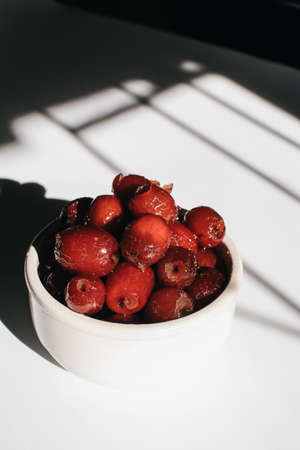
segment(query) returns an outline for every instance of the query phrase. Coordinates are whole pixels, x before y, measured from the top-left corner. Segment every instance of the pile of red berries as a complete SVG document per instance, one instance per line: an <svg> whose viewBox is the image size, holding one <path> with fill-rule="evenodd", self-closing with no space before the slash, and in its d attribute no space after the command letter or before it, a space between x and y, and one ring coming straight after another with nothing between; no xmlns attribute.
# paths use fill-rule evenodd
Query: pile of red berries
<svg viewBox="0 0 300 450"><path fill-rule="evenodd" d="M161 186L157 181L152 181L138 175L124 176L120 173L113 181L113 195L100 195L96 199L86 198L76 199L65 206L60 216L63 229L56 234L54 250L55 264L42 279L46 288L56 297L62 297L68 306L74 311L112 321L126 323L144 323L165 321L182 317L207 305L219 295L226 285L226 275L216 249L222 241L225 233L225 226L222 217L211 208L204 206L197 207L187 211L177 206L171 194L172 185Z"/></svg>

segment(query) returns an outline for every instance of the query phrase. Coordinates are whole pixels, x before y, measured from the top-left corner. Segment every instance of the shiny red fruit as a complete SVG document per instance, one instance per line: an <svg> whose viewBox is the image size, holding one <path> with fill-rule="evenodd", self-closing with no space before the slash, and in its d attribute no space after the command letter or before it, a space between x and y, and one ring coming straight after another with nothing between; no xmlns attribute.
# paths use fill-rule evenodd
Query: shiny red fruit
<svg viewBox="0 0 300 450"><path fill-rule="evenodd" d="M171 232L168 226L161 217L153 215L145 215L130 224L125 230L122 237L120 245L122 254L126 260L142 269L155 263L163 257L169 247L171 236Z"/></svg>
<svg viewBox="0 0 300 450"><path fill-rule="evenodd" d="M225 284L225 277L221 272L216 269L212 268L204 267L200 271L196 279L192 285L187 288L187 292L194 301L196 309L199 309L206 306L220 294Z"/></svg>
<svg viewBox="0 0 300 450"><path fill-rule="evenodd" d="M198 250L198 248L195 235L185 226L179 222L175 222L174 224L170 224L169 226L172 233L171 236L171 240L170 247L183 247L188 249L194 253L197 254Z"/></svg>
<svg viewBox="0 0 300 450"><path fill-rule="evenodd" d="M105 297L105 287L103 283L99 278L89 275L82 274L76 276L67 284L65 292L65 300L69 308L76 312L89 315L95 314L103 308Z"/></svg>
<svg viewBox="0 0 300 450"><path fill-rule="evenodd" d="M56 242L54 251L56 260L66 269L75 272L87 273L94 274L98 276L102 276L106 275L113 270L119 261L118 244L117 240L105 230L90 226L79 226L62 231L56 235Z"/></svg>
<svg viewBox="0 0 300 450"><path fill-rule="evenodd" d="M132 314L142 309L146 303L153 288L155 279L154 274L151 268L147 268L143 271L128 263L124 262L119 264L115 271L108 276L106 283L107 294L106 299L106 305L113 311L119 314Z"/></svg>
<svg viewBox="0 0 300 450"><path fill-rule="evenodd" d="M157 277L161 284L168 286L184 288L192 284L196 277L197 273L197 260L195 254L186 248L180 247L170 247L166 254L157 264Z"/></svg>
<svg viewBox="0 0 300 450"><path fill-rule="evenodd" d="M185 291L181 289L172 287L168 287L156 291L152 294L145 308L145 317L148 322L159 322L166 321L179 318L193 312L193 302Z"/></svg>
<svg viewBox="0 0 300 450"><path fill-rule="evenodd" d="M118 197L114 195L103 195L97 197L93 202L90 207L88 214L89 221L94 225L105 229L110 232L114 232L118 230L121 224L123 215L123 210L122 205Z"/></svg>
<svg viewBox="0 0 300 450"><path fill-rule="evenodd" d="M70 202L61 209L60 218L68 225L72 226L77 225L81 225L85 222L90 205L92 203L93 199L89 197L83 197L74 200Z"/></svg>
<svg viewBox="0 0 300 450"><path fill-rule="evenodd" d="M123 174L119 174L113 179L112 189L115 195L116 195L120 198L122 202L127 203L130 199L132 197L136 194L137 189L145 189L151 185L151 181L142 176L138 175L130 175L124 176Z"/></svg>
<svg viewBox="0 0 300 450"><path fill-rule="evenodd" d="M185 217L185 224L197 237L199 245L204 248L209 247L214 247L218 245L223 239L225 232L225 225L223 220L221 216L215 211L212 208L204 206L194 208L187 213Z"/></svg>
<svg viewBox="0 0 300 450"><path fill-rule="evenodd" d="M213 268L216 266L217 258L214 252L210 249L208 249L198 248L197 253L197 258L198 266L201 267L209 267Z"/></svg>
<svg viewBox="0 0 300 450"><path fill-rule="evenodd" d="M146 214L151 214L161 216L167 223L171 223L175 221L177 217L177 208L173 198L167 191L160 187L151 183L147 188L147 186L142 189L133 197L131 199L128 206L129 210L134 217L140 217Z"/></svg>

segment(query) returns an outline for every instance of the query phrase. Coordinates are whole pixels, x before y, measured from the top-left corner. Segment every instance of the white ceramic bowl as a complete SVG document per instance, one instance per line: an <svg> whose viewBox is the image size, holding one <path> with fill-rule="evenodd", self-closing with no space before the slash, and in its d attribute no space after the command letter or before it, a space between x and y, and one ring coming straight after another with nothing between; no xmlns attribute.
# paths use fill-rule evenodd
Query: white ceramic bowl
<svg viewBox="0 0 300 450"><path fill-rule="evenodd" d="M209 364L210 356L220 349L228 336L234 314L237 293L242 275L242 262L233 243L226 235L224 242L232 256L232 272L228 285L219 297L206 307L199 311L179 319L162 323L134 325L113 323L99 320L73 312L50 295L41 282L38 274L39 258L35 248L32 244L27 253L25 263L25 276L29 292L31 312L35 329L42 344L55 359L65 368L80 376L101 384L115 388L143 390L185 385L191 382L193 373L198 379L202 369Z"/></svg>

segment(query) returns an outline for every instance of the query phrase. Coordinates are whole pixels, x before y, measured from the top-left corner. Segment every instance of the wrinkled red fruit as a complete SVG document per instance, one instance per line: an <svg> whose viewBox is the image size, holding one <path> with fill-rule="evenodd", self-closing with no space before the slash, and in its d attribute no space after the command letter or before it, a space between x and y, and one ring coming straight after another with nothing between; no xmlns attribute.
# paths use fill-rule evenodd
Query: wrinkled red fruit
<svg viewBox="0 0 300 450"><path fill-rule="evenodd" d="M95 314L103 308L105 297L105 287L102 281L98 278L90 275L81 274L76 276L67 284L65 292L65 300L69 308L76 312L91 315Z"/></svg>
<svg viewBox="0 0 300 450"><path fill-rule="evenodd" d="M137 189L145 189L151 185L151 182L146 178L142 176L138 175L130 175L124 176L123 174L119 174L113 179L112 189L115 195L117 195L121 200L123 202L127 203L130 199L132 197L136 194Z"/></svg>
<svg viewBox="0 0 300 450"><path fill-rule="evenodd" d="M157 276L159 281L166 286L183 288L192 284L196 277L197 273L197 260L195 254L186 248L180 247L170 247L166 254L157 264Z"/></svg>
<svg viewBox="0 0 300 450"><path fill-rule="evenodd" d="M192 285L187 288L187 292L194 301L196 309L199 309L206 306L220 294L224 285L225 281L225 277L221 272L216 269L212 268L204 267L200 271L196 279Z"/></svg>
<svg viewBox="0 0 300 450"><path fill-rule="evenodd" d="M199 248L197 252L197 258L198 266L201 267L209 267L214 268L216 265L217 259L215 254L212 250L208 249Z"/></svg>
<svg viewBox="0 0 300 450"><path fill-rule="evenodd" d="M88 214L89 221L94 225L105 229L110 232L114 232L118 230L121 224L123 211L122 205L118 197L114 195L103 195L97 197L93 202L90 207Z"/></svg>
<svg viewBox="0 0 300 450"><path fill-rule="evenodd" d="M179 222L175 222L174 224L170 224L170 228L172 233L171 236L171 240L170 247L183 247L188 249L194 253L197 254L198 250L196 239L193 233L185 226Z"/></svg>
<svg viewBox="0 0 300 450"><path fill-rule="evenodd" d="M145 317L147 321L152 322L159 322L166 321L179 318L193 312L193 302L185 291L181 289L172 287L168 287L156 291L152 294L145 308Z"/></svg>
<svg viewBox="0 0 300 450"><path fill-rule="evenodd" d="M155 263L163 257L169 247L171 236L171 232L168 226L161 217L153 215L145 215L130 224L124 231L120 245L123 257L128 261L142 269Z"/></svg>
<svg viewBox="0 0 300 450"><path fill-rule="evenodd" d="M175 221L177 217L177 208L173 198L167 191L160 187L151 183L149 186L145 186L137 190L137 194L133 197L131 199L128 206L131 213L134 217L140 217L146 214L151 214L160 216L165 219L166 223L171 223Z"/></svg>
<svg viewBox="0 0 300 450"><path fill-rule="evenodd" d="M132 314L143 308L154 286L154 274L151 268L147 268L143 271L132 265L124 262L119 264L115 271L108 276L106 283L107 294L106 299L106 305L113 311L119 314Z"/></svg>
<svg viewBox="0 0 300 450"><path fill-rule="evenodd" d="M70 202L62 208L59 218L60 217L66 224L71 226L84 224L91 203L93 199L89 197L83 197L74 200Z"/></svg>
<svg viewBox="0 0 300 450"><path fill-rule="evenodd" d="M136 324L140 323L137 316L134 314L114 314L110 316L108 320L111 322L117 323L132 324Z"/></svg>
<svg viewBox="0 0 300 450"><path fill-rule="evenodd" d="M56 235L56 242L54 251L56 260L66 269L75 272L87 273L94 274L98 276L103 276L112 271L119 261L118 244L117 240L105 230L90 226L78 226L62 231Z"/></svg>
<svg viewBox="0 0 300 450"><path fill-rule="evenodd" d="M225 232L225 225L223 220L221 216L215 211L212 208L204 206L194 208L187 213L185 217L185 224L193 233L197 235L199 245L204 248L209 247L214 247L218 245L223 239Z"/></svg>

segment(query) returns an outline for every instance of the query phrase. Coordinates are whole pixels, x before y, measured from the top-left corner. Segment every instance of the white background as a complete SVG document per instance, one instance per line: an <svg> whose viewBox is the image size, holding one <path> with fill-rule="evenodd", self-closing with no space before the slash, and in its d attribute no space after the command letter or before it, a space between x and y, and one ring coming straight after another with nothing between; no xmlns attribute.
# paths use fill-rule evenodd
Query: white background
<svg viewBox="0 0 300 450"><path fill-rule="evenodd" d="M4 274L11 273L3 281L5 287L0 309L0 395L0 448L4 450L113 449L170 449L291 450L300 448L299 430L300 414L300 369L299 350L300 336L299 263L300 243L299 210L300 188L300 129L297 115L300 111L299 85L300 74L296 71L233 52L102 18L52 3L32 1L1 3L1 43L3 48L0 143L0 177L23 183L39 183L45 188L47 199L67 199L109 192L112 178L119 171L142 174L165 183L174 182L176 201L187 208L201 204L211 205L224 216L228 231L240 249L246 269L231 336L208 382L199 378L198 390L191 392L125 393L108 390L80 379L58 367L37 341L28 314L27 299L20 270L23 254L16 254L12 264L2 256ZM2 234L3 243L13 239L30 221L24 213L16 230ZM1 221L9 223L6 211L1 211ZM32 237L37 230L32 226Z"/></svg>

